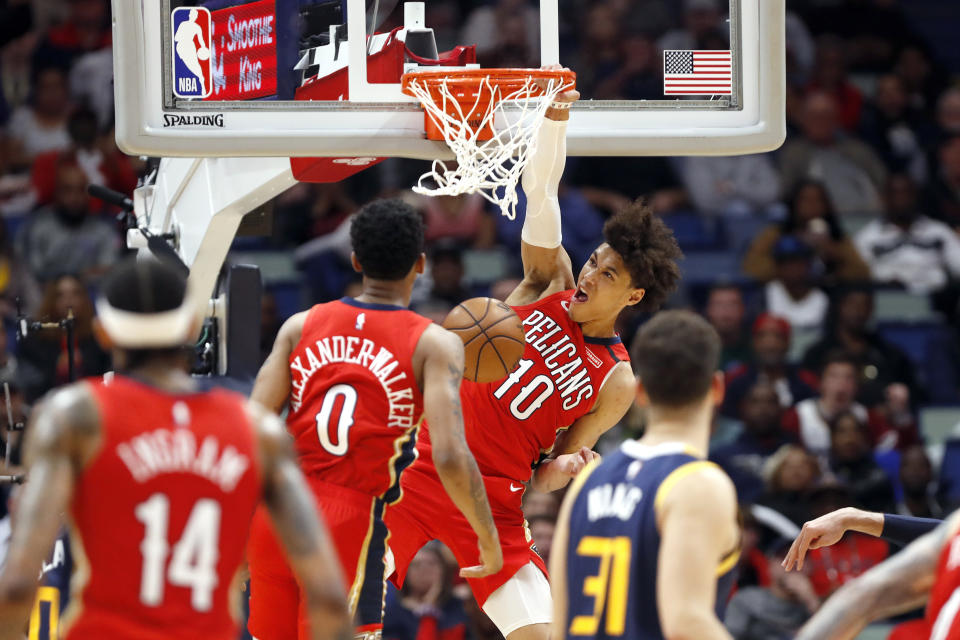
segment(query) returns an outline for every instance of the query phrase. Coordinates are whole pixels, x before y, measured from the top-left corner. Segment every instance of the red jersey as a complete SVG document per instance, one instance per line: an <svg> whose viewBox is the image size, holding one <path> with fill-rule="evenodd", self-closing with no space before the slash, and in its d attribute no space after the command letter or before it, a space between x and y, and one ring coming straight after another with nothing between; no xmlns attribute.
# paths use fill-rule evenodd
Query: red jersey
<svg viewBox="0 0 960 640"><path fill-rule="evenodd" d="M521 319L525 329L526 347L520 363L508 377L492 383L475 383L464 381L461 390L466 439L483 475L504 477L523 482L529 479L539 456L552 448L558 431L565 429L592 409L600 390L615 366L622 361L629 361L629 356L619 337L593 338L584 336L580 327L569 315L569 301L575 290L566 290L527 305L512 307Z"/></svg>
<svg viewBox="0 0 960 640"><path fill-rule="evenodd" d="M960 569L960 532L958 530L944 547L938 562L936 580L930 594L926 614L926 620L930 629L929 640L960 640Z"/></svg>
<svg viewBox="0 0 960 640"><path fill-rule="evenodd" d="M111 638L146 640L197 638L207 640L236 639L238 627L231 613L231 586L243 559L246 535L262 489L255 434L245 412L243 397L224 391L179 394L167 393L116 374L109 379L89 382L100 415L101 439L99 450L78 478L70 507L71 541L76 566L66 626L68 640Z"/></svg>
<svg viewBox="0 0 960 640"><path fill-rule="evenodd" d="M294 437L301 468L308 478L352 488L373 496L381 496L396 485L403 467L412 461L417 428L422 418L423 405L412 362L417 343L431 321L403 307L359 302L349 297L338 301L317 305L308 312L300 340L289 359L292 389L287 426Z"/></svg>

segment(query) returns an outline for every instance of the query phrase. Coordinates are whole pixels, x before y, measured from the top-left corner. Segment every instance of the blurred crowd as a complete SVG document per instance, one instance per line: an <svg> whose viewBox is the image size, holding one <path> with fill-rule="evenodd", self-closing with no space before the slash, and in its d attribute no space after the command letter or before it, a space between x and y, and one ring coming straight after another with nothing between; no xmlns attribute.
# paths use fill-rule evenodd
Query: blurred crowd
<svg viewBox="0 0 960 640"><path fill-rule="evenodd" d="M835 588L895 552L883 542L851 534L833 548L813 551L803 574L785 574L778 566L787 542L803 521L843 506L940 518L960 502L960 429L929 423L930 408L960 405L958 328L960 288L960 67L952 35L935 22L953 3L946 0L787 0L788 139L775 153L738 157L569 158L560 191L564 242L577 269L601 240L601 226L610 213L641 196L672 226L685 253L683 286L669 305L700 310L722 335L727 394L718 414L710 456L733 477L744 509L743 564L726 623L737 640L788 638ZM74 375L100 375L111 365L93 337L91 300L99 275L124 251L117 209L86 195L89 183L131 194L145 163L120 153L114 141L111 35L108 0L0 0L0 318L0 381L9 388L12 412L0 411L0 457L16 472L19 456L8 426L26 421L32 403L70 376L64 331L49 328L16 341L16 319L24 315L50 323L75 318ZM519 278L519 224L499 216L479 195L428 199L408 191L426 164L392 158L339 184L299 184L271 202L274 231L270 237L237 239L246 262L261 253L286 256L296 268L292 281L269 281L262 309L262 348L267 350L284 318L303 306L357 292L358 279L349 266L348 218L359 206L378 196L399 196L416 204L427 222L430 268L415 290L414 309L439 321L455 303L477 294L505 298ZM578 72L578 89L589 99L661 99L663 49L729 49L728 2L717 0L560 0L562 62ZM418 555L403 590L388 594L385 640L482 640L500 637L456 577L450 553L433 545ZM427 0L427 23L435 29L440 50L474 42L483 66L538 66L539 18L536 2L524 0ZM533 541L548 556L559 496L527 492L525 507ZM600 442L601 453L642 432L644 413L636 408ZM626 312L618 327L627 342L646 318Z"/></svg>

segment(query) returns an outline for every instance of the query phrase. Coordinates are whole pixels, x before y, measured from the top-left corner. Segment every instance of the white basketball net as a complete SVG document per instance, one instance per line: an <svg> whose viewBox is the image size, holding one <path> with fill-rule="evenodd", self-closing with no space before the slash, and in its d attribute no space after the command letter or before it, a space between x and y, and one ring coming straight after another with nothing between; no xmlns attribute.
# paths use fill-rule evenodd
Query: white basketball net
<svg viewBox="0 0 960 640"><path fill-rule="evenodd" d="M435 160L430 170L422 175L412 191L429 196L451 196L478 192L486 199L500 208L502 214L512 220L516 217L517 185L528 160L536 151L536 141L547 110L558 94L568 86L561 78L550 78L538 87L533 77L527 77L521 88L501 97L501 88L484 77L474 106L462 108L444 81L439 87L442 99L436 102L425 84L415 80L409 84L409 91L419 99L428 115L435 120L457 159L456 167L448 167L443 161ZM476 126L472 128L467 119L483 99L489 99L489 104ZM490 125L495 135L489 140L478 140L478 134ZM512 106L508 114L504 107L507 103ZM455 111L456 115L448 113L448 109Z"/></svg>

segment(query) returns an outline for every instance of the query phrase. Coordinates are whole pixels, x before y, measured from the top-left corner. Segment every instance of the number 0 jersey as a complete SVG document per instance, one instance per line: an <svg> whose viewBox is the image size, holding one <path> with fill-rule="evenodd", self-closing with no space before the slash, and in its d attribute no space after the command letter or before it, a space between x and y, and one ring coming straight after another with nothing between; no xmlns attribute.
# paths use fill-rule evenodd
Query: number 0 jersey
<svg viewBox="0 0 960 640"><path fill-rule="evenodd" d="M512 373L504 379L491 383L462 382L461 391L466 439L483 475L507 478L521 482L528 480L539 457L553 447L558 431L568 427L592 409L600 390L615 366L622 361L629 361L629 355L619 337L601 338L585 337L579 325L569 315L569 301L575 290L566 290L530 304L512 307L522 321L525 332L526 345L522 359ZM429 459L424 450L430 443L425 439L419 457Z"/></svg>
<svg viewBox="0 0 960 640"><path fill-rule="evenodd" d="M360 302L350 297L338 301L317 305L308 312L300 340L290 356L291 392L288 427L294 438L301 468L309 478L343 486L374 496L383 496L388 503L399 497L383 495L398 484L400 472L414 459L416 432L422 417L423 405L412 362L419 339L431 321L403 307Z"/></svg>
<svg viewBox="0 0 960 640"><path fill-rule="evenodd" d="M656 507L681 477L712 463L699 459L684 445L675 442L648 448L635 441L628 441L597 465L588 467L571 485L569 520L559 523L568 530L566 554L566 606L565 638L622 638L632 640L663 640L658 611L656 589L660 535L657 525ZM721 620L735 577L739 551L733 551L717 568L717 615Z"/></svg>
<svg viewBox="0 0 960 640"><path fill-rule="evenodd" d="M118 374L89 384L100 417L101 439L98 451L77 480L70 508L70 538L75 569L71 584L70 604L63 624L69 640L104 639L157 640L177 639L234 640L238 627L232 615L232 585L243 559L245 536L262 491L255 432L247 417L242 396L223 391L176 394L164 392Z"/></svg>

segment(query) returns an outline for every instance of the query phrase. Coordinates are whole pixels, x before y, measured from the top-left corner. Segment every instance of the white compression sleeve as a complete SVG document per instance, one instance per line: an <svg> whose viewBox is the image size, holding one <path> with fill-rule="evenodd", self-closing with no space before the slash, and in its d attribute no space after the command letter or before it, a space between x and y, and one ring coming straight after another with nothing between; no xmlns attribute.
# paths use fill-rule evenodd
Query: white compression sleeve
<svg viewBox="0 0 960 640"><path fill-rule="evenodd" d="M521 234L522 240L531 245L547 248L555 248L561 245L561 218L557 194L566 159L566 137L567 121L558 121L545 119L538 133L536 151L525 168L522 177L522 186L527 199L526 212Z"/></svg>

